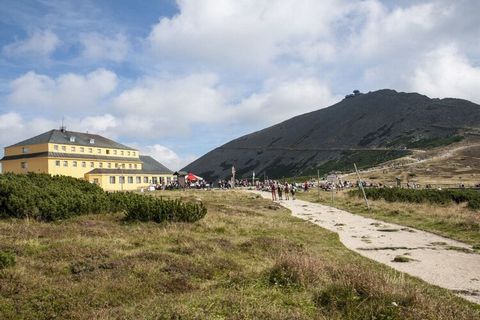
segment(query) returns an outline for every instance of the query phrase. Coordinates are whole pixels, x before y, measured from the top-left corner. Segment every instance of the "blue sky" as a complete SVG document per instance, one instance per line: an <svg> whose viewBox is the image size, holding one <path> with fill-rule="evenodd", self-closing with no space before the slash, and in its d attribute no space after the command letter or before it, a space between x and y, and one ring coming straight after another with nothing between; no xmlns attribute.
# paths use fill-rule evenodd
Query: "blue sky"
<svg viewBox="0 0 480 320"><path fill-rule="evenodd" d="M480 29L478 25L480 2L475 0L395 1L366 0L256 0L70 1L35 1L3 0L0 9L0 144L4 146L59 126L63 116L69 130L95 132L133 146L153 156L175 170L214 148L232 139L297 115L331 105L353 90L370 91L387 88L403 91L416 91L432 97L460 97L480 103Z"/></svg>

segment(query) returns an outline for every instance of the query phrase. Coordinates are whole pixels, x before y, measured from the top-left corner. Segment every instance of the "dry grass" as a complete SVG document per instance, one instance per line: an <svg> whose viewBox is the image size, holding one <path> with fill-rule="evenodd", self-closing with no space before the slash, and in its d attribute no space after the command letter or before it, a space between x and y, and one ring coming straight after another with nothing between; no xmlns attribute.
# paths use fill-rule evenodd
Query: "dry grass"
<svg viewBox="0 0 480 320"><path fill-rule="evenodd" d="M312 190L306 193L298 193L298 198L306 200L331 205L364 216L411 227L435 233L450 238L465 242L473 245L480 244L480 212L470 210L463 204L458 205L454 204L446 206L436 205L426 203L422 204L417 204L398 202L387 202L383 200L369 201L372 210L367 210L363 198L353 197L349 196L346 192L337 192L332 203L330 192L320 192L320 199L316 190Z"/></svg>
<svg viewBox="0 0 480 320"><path fill-rule="evenodd" d="M446 291L429 285L362 257L344 248L335 234L298 219L292 218L285 209L270 210L268 201L241 192L166 192L159 195L189 200L201 198L210 210L204 219L194 224L125 223L120 215L89 215L55 223L45 223L23 220L0 220L0 250L16 253L16 265L0 270L0 319L304 319L329 319L334 318L367 319L477 319L480 315L479 308Z"/></svg>

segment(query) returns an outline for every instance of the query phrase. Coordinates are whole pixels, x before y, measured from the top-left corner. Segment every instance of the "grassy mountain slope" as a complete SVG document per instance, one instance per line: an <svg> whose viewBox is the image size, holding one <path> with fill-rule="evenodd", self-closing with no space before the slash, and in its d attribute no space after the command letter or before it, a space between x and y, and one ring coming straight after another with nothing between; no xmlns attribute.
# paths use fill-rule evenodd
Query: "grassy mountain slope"
<svg viewBox="0 0 480 320"><path fill-rule="evenodd" d="M239 176L250 176L254 169L258 176L264 173L270 177L292 176L305 174L327 163L338 162L344 166L342 158L356 152L356 157L373 159L365 165L373 165L406 154L405 148L426 148L454 142L453 136L461 136L464 132L480 129L480 106L469 101L458 99L433 99L417 93L403 93L392 90L381 90L364 94L360 94L347 98L332 106L295 117L278 124L231 141L213 150L184 168L184 170L192 171L209 179L224 178L230 175L232 164L235 164ZM332 170L342 169L331 166Z"/></svg>

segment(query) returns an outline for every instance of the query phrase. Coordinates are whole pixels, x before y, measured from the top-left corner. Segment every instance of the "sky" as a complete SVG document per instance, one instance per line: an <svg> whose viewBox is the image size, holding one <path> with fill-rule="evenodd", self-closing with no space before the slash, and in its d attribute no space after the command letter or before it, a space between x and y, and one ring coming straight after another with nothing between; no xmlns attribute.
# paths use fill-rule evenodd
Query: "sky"
<svg viewBox="0 0 480 320"><path fill-rule="evenodd" d="M300 114L333 105L355 89L365 92L386 88L424 94L430 97L457 97L480 103L480 0L395 1L365 0L160 0L156 1L98 0L67 1L45 0L2 0L0 8L0 146L6 146L60 126L63 118L68 130L101 134L153 156L173 170L177 170L214 148L242 135L261 129Z"/></svg>

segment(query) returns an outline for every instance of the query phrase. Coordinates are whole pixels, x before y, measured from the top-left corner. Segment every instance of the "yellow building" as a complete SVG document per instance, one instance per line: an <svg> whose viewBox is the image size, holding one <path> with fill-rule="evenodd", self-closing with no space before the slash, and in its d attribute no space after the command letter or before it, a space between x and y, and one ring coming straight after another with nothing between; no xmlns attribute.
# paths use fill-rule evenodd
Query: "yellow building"
<svg viewBox="0 0 480 320"><path fill-rule="evenodd" d="M135 190L147 187L153 184L168 184L174 180L173 172L149 156L140 155L137 150L95 134L84 133L68 131L63 128L59 130L52 130L4 148L4 157L0 160L3 172L24 173L30 172L43 173L48 173L52 175L65 175L85 179L93 183L100 185L103 189L111 191L118 190Z"/></svg>

